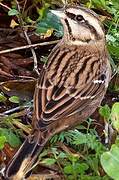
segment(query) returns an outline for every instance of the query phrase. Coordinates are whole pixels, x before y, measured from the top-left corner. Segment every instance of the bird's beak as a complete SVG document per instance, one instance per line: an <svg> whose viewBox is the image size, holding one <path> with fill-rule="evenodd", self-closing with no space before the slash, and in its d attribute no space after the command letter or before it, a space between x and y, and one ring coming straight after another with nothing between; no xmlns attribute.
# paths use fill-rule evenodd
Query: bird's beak
<svg viewBox="0 0 119 180"><path fill-rule="evenodd" d="M55 10L50 10L50 12L57 16L61 19L64 19L65 17L64 9L62 8L63 9Z"/></svg>

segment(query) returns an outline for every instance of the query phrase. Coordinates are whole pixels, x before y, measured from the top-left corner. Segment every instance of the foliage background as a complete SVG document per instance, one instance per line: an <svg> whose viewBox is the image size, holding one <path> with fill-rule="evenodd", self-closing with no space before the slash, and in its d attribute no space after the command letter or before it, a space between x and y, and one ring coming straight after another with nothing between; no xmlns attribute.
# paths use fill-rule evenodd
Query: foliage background
<svg viewBox="0 0 119 180"><path fill-rule="evenodd" d="M97 13L98 13L105 29L107 43L107 47L109 51L110 61L113 73L111 82L101 107L89 118L85 122L74 129L54 136L47 145L44 150L39 156L38 165L34 169L34 173L41 175L43 172L49 176L53 174L54 178L73 180L90 180L97 179L102 180L119 179L119 138L118 134L119 130L119 64L119 5L118 0L93 0L75 1L71 0L67 2L70 3L77 4L81 3L88 8L92 9ZM2 54L0 57L0 63L4 63L1 67L3 71L0 71L0 80L1 82L0 87L1 91L0 96L0 102L1 106L0 113L0 134L1 166L7 164L26 136L30 133L31 129L32 107L33 109L32 98L35 84L35 80L37 77L36 73L32 71L33 69L33 63L31 49L26 50L22 50L10 55ZM0 1L0 19L1 25L0 30L0 36L2 39L0 42L0 50L21 46L28 44L27 35L30 39L30 43L34 44L34 43L54 41L62 38L63 34L63 28L59 19L49 12L50 7L55 9L63 6L64 2L52 0L53 1L45 0L32 0L30 3L26 0L19 1L15 0L6 0L4 1ZM39 71L47 60L48 55L54 45L47 45L45 47L35 48L35 51L38 63L38 69ZM5 23L1 19L5 17ZM4 39L4 33L8 35ZM7 68L3 70L3 66L7 66ZM23 61L22 66L20 65L21 60ZM27 33L26 37L22 36ZM20 77L22 73L22 79ZM8 29L10 33L8 34Z"/></svg>

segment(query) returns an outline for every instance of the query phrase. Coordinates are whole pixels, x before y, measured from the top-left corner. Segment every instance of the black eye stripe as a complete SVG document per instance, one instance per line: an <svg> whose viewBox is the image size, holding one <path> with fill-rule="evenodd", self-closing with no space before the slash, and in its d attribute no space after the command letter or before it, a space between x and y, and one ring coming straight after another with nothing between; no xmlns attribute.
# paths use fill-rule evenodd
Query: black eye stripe
<svg viewBox="0 0 119 180"><path fill-rule="evenodd" d="M74 20L75 20L76 16L75 14L65 11L66 15L70 18Z"/></svg>
<svg viewBox="0 0 119 180"><path fill-rule="evenodd" d="M66 15L71 19L76 20L78 22L85 21L82 15L76 15L72 13L65 11Z"/></svg>

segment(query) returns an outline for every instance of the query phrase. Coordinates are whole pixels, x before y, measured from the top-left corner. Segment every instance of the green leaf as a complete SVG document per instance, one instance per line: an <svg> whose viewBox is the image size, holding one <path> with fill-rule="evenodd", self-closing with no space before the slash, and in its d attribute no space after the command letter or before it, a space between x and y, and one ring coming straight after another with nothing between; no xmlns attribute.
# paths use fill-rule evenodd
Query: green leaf
<svg viewBox="0 0 119 180"><path fill-rule="evenodd" d="M47 165L52 165L57 161L53 158L47 158L43 160L42 163L46 164Z"/></svg>
<svg viewBox="0 0 119 180"><path fill-rule="evenodd" d="M61 152L58 156L58 158L62 158L63 159L67 157L67 155L63 152Z"/></svg>
<svg viewBox="0 0 119 180"><path fill-rule="evenodd" d="M105 0L92 0L92 4L97 8L102 8L106 9L106 4Z"/></svg>
<svg viewBox="0 0 119 180"><path fill-rule="evenodd" d="M51 150L53 154L58 154L57 148L53 147L52 146Z"/></svg>
<svg viewBox="0 0 119 180"><path fill-rule="evenodd" d="M39 9L38 7L37 10L37 11L39 15L40 20L41 19L46 16L46 14L50 5L47 3L45 3L43 7Z"/></svg>
<svg viewBox="0 0 119 180"><path fill-rule="evenodd" d="M64 168L64 173L67 174L78 174L76 175L80 174L84 174L84 172L90 167L85 163L78 163L80 162L73 164L74 165L70 164L66 165Z"/></svg>
<svg viewBox="0 0 119 180"><path fill-rule="evenodd" d="M98 169L99 171L98 167L99 169L98 165L99 167L99 159L94 155L89 154L87 158L87 162L88 164L95 173L96 174L98 174ZM103 150L103 152L104 152L104 151Z"/></svg>
<svg viewBox="0 0 119 180"><path fill-rule="evenodd" d="M48 154L48 152L49 151L45 150L41 153L40 152L39 159L40 161L41 159L42 158Z"/></svg>
<svg viewBox="0 0 119 180"><path fill-rule="evenodd" d="M68 154L67 156L69 160L73 163L76 163L79 157L72 154Z"/></svg>
<svg viewBox="0 0 119 180"><path fill-rule="evenodd" d="M73 174L73 168L71 164L70 164L64 167L64 173L67 174Z"/></svg>
<svg viewBox="0 0 119 180"><path fill-rule="evenodd" d="M19 97L17 96L11 96L9 99L10 102L15 103L19 103L20 101Z"/></svg>
<svg viewBox="0 0 119 180"><path fill-rule="evenodd" d="M10 9L8 12L8 15L11 16L18 15L19 14L18 10L14 9Z"/></svg>
<svg viewBox="0 0 119 180"><path fill-rule="evenodd" d="M113 146L112 144L111 150L107 152L104 152L101 156L101 163L103 168L108 175L116 180L118 180L119 178L119 147L114 144Z"/></svg>
<svg viewBox="0 0 119 180"><path fill-rule="evenodd" d="M111 54L119 58L119 46L109 45L108 44L108 49L110 53Z"/></svg>
<svg viewBox="0 0 119 180"><path fill-rule="evenodd" d="M53 14L49 12L48 12L45 18L42 19L37 25L37 27L36 32L39 33L46 33L48 29L54 29L56 31L55 35L57 35L59 37L63 36L63 27L60 21L57 16L56 16Z"/></svg>
<svg viewBox="0 0 119 180"><path fill-rule="evenodd" d="M111 180L108 176L100 177L98 176L94 176L90 175L92 176L88 175L90 176L86 175L82 175L80 179L81 180Z"/></svg>
<svg viewBox="0 0 119 180"><path fill-rule="evenodd" d="M6 138L6 142L10 144L10 146L14 147L18 147L21 143L20 139L17 137L19 136L17 136L9 129L4 128L0 128L0 136L4 136Z"/></svg>
<svg viewBox="0 0 119 180"><path fill-rule="evenodd" d="M77 172L77 173L84 174L85 171L88 170L89 166L85 163L77 163L75 164L75 168Z"/></svg>
<svg viewBox="0 0 119 180"><path fill-rule="evenodd" d="M8 143L13 147L18 147L21 143L20 139L11 131L9 132L9 136L7 136Z"/></svg>
<svg viewBox="0 0 119 180"><path fill-rule="evenodd" d="M4 136L0 136L0 149L1 151L4 147L4 145L6 141L6 137Z"/></svg>
<svg viewBox="0 0 119 180"><path fill-rule="evenodd" d="M4 102L8 99L2 94L4 93L0 93L0 102Z"/></svg>
<svg viewBox="0 0 119 180"><path fill-rule="evenodd" d="M112 123L115 129L119 132L119 102L117 102L113 104L111 112L111 117Z"/></svg>
<svg viewBox="0 0 119 180"><path fill-rule="evenodd" d="M108 120L110 117L110 109L108 105L107 104L105 105L100 107L99 111L100 115L104 117L104 118Z"/></svg>
<svg viewBox="0 0 119 180"><path fill-rule="evenodd" d="M87 138L86 134L80 133L82 132L77 131L77 135L76 133L77 136L74 136L74 139L73 144L77 145L84 144L87 142Z"/></svg>

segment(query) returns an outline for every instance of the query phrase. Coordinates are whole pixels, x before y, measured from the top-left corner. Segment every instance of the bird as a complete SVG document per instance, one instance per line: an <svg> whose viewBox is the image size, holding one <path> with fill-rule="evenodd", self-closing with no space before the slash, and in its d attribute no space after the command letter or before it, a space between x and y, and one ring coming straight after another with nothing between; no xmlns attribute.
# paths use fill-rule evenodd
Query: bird
<svg viewBox="0 0 119 180"><path fill-rule="evenodd" d="M5 179L12 180L16 179L20 180L24 178L28 175L37 159L39 154L40 154L48 141L52 136L62 131L73 128L85 120L99 107L108 87L111 77L111 68L109 60L109 55L106 46L105 32L102 24L99 19L98 15L93 11L81 5L67 5L66 7L50 11L60 19L63 26L64 32L62 39L58 43L52 50L48 57L48 63L41 71L35 88L33 104L34 110L33 108L32 127L33 131L25 140L20 148L9 163L5 171Z"/></svg>

